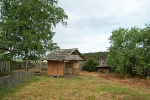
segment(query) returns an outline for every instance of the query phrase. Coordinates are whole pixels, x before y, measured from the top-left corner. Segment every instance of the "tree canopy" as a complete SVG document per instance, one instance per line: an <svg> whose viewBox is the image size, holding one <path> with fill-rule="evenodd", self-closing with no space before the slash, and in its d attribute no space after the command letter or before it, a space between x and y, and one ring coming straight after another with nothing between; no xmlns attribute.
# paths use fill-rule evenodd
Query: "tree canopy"
<svg viewBox="0 0 150 100"><path fill-rule="evenodd" d="M55 32L53 32L53 28L55 28L58 23L62 23L63 25L67 25L66 19L67 21L68 17L62 8L57 5L58 1L56 0L1 0L1 14L0 39L0 43L5 46L8 47L11 52L12 55L20 56L20 55L27 58L30 58L30 56L39 56L43 55L48 51L53 50L59 48L56 43L53 43L53 37L55 34Z"/></svg>
<svg viewBox="0 0 150 100"><path fill-rule="evenodd" d="M124 29L126 28L120 28L112 31L112 36L109 38L111 46L110 46L108 55L107 56L107 63L109 67L110 65L112 69L117 72L124 74L124 73L128 73L134 75L150 75L150 25L146 25L146 27L142 29L143 28L132 27L134 28L130 28Z"/></svg>

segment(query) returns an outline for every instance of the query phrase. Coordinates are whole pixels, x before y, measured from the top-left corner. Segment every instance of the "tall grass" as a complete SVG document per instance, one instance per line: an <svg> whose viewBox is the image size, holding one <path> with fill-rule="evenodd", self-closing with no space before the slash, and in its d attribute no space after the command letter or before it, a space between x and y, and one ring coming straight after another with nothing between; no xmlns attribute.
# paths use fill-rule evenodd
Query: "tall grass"
<svg viewBox="0 0 150 100"><path fill-rule="evenodd" d="M9 88L5 89L2 91L0 91L0 99L18 99L22 100L26 99L28 100L32 99L41 100L54 100L52 99L59 100L76 100L74 99L81 100L104 100L108 99L115 100L150 100L150 92L149 88L143 87L140 88L136 86L125 85L125 84L115 82L98 77L82 75L74 77L59 78L55 78L47 77L46 75L42 74L37 74L39 75L35 75L34 78L30 81L22 83L13 88Z"/></svg>

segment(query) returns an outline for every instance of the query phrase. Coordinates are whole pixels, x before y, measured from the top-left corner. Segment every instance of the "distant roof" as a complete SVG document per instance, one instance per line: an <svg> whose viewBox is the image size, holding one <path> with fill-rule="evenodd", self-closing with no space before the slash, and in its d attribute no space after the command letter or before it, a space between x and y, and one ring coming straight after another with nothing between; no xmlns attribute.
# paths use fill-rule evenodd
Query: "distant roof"
<svg viewBox="0 0 150 100"><path fill-rule="evenodd" d="M6 51L10 50L9 49L5 47L0 45L0 50Z"/></svg>
<svg viewBox="0 0 150 100"><path fill-rule="evenodd" d="M107 66L107 64L101 64L97 66L94 67L99 68L109 68L111 67Z"/></svg>
<svg viewBox="0 0 150 100"><path fill-rule="evenodd" d="M77 48L74 48L70 49L63 49L55 50L47 55L47 56L41 59L42 60L50 60L55 61L70 60L84 60L85 61L86 60L83 55L79 52Z"/></svg>

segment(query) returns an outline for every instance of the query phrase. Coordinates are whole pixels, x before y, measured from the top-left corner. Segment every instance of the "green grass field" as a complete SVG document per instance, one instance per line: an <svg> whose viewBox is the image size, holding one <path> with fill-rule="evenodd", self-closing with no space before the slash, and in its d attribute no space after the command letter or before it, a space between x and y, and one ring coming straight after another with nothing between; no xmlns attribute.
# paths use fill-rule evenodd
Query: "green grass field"
<svg viewBox="0 0 150 100"><path fill-rule="evenodd" d="M0 91L0 99L5 100L150 100L150 87L146 87L131 85L126 84L117 82L110 80L105 79L100 77L92 76L80 74L80 76L69 77L63 78L54 78L48 77L45 75L35 75L34 79L31 80L27 82L20 84L13 88L8 88Z"/></svg>

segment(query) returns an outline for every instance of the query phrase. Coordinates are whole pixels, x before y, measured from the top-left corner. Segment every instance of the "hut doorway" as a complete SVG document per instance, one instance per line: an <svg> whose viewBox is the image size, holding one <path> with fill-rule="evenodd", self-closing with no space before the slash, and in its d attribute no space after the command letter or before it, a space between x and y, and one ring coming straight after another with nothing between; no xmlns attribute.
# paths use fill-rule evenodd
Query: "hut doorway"
<svg viewBox="0 0 150 100"><path fill-rule="evenodd" d="M73 73L73 63L68 63L70 62L66 63L65 64L65 76L68 75L72 75Z"/></svg>
<svg viewBox="0 0 150 100"><path fill-rule="evenodd" d="M65 76L70 75L79 75L79 61L69 61L71 62L66 62L65 65Z"/></svg>

